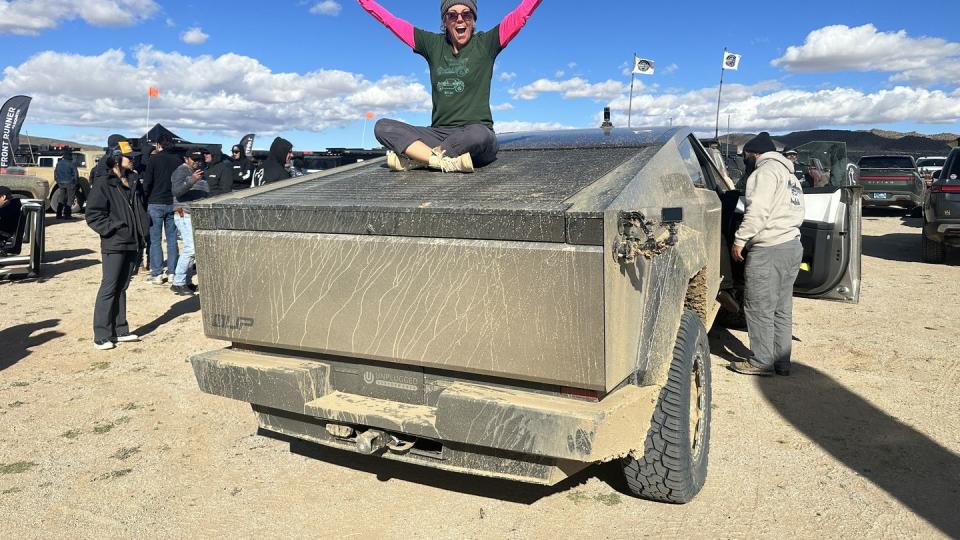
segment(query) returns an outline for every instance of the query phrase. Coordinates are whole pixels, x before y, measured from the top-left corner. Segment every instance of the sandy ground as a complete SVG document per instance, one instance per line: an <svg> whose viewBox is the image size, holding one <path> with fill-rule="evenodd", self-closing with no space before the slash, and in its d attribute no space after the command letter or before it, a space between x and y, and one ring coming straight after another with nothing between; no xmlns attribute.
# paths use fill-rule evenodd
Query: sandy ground
<svg viewBox="0 0 960 540"><path fill-rule="evenodd" d="M960 292L960 253L952 253L946 266L920 263L919 221L888 211L868 213L864 220L864 286L859 306L799 299L795 305L796 366L792 377L757 380L729 372L724 357L743 349L743 332L713 331L714 420L708 482L696 501L684 506L657 504L630 498L614 465L595 466L551 489L464 476L257 436L254 416L246 404L200 393L187 360L190 354L223 346L202 336L198 300L178 297L137 277L130 291L129 318L146 339L108 352L94 351L91 336L92 304L100 277L98 241L81 221L48 226L49 263L44 281L0 284L0 538L69 537L224 537L229 536L373 538L740 537L917 537L960 536L960 342L955 305Z"/></svg>

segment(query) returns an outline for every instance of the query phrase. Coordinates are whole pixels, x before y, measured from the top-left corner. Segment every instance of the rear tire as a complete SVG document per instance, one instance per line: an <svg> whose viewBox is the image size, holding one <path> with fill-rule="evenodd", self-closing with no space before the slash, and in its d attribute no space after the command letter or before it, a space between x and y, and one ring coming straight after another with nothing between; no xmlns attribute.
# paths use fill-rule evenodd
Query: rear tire
<svg viewBox="0 0 960 540"><path fill-rule="evenodd" d="M628 488L637 496L656 501L681 504L691 501L703 487L707 474L710 432L711 400L710 352L706 329L696 313L686 309L682 316L667 381L661 392L652 417L641 457L627 456L621 461Z"/></svg>
<svg viewBox="0 0 960 540"><path fill-rule="evenodd" d="M939 264L945 262L946 250L944 244L941 242L937 242L928 238L926 234L922 232L922 257L924 262Z"/></svg>

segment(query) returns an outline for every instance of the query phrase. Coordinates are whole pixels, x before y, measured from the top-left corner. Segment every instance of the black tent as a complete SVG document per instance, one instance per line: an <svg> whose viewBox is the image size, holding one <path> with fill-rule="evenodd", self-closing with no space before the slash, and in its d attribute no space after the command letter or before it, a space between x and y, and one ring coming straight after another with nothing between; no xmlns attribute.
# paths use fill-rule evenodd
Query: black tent
<svg viewBox="0 0 960 540"><path fill-rule="evenodd" d="M169 135L173 140L175 144L185 143L189 144L189 142L183 139L158 123L141 138L142 143L149 142L155 144L161 135Z"/></svg>

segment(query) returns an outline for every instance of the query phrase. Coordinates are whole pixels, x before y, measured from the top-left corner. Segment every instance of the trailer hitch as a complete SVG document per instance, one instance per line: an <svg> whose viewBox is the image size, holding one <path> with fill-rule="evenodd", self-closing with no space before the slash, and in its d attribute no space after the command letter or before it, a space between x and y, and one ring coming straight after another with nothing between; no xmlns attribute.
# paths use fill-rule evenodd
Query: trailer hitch
<svg viewBox="0 0 960 540"><path fill-rule="evenodd" d="M617 260L622 263L631 263L640 255L650 259L677 244L677 233L679 224L683 221L683 209L679 207L661 209L660 225L666 227L655 231L656 223L649 219L640 212L621 211L618 215L618 237L614 240L613 253Z"/></svg>

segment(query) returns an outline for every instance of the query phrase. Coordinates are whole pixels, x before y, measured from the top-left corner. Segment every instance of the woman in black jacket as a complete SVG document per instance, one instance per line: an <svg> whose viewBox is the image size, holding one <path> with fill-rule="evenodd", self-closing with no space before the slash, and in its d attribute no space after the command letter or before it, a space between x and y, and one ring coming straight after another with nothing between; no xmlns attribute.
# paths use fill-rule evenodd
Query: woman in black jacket
<svg viewBox="0 0 960 540"><path fill-rule="evenodd" d="M95 347L101 350L113 349L116 342L134 342L140 340L139 336L131 333L126 317L126 290L132 278L137 272L149 233L149 220L144 196L138 175L132 168L135 153L117 154L106 157L108 173L103 181L93 184L87 203L85 216L88 225L101 236L101 244L103 275L95 306L93 326Z"/></svg>

